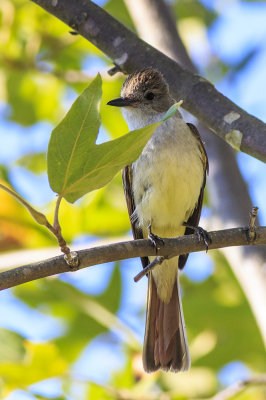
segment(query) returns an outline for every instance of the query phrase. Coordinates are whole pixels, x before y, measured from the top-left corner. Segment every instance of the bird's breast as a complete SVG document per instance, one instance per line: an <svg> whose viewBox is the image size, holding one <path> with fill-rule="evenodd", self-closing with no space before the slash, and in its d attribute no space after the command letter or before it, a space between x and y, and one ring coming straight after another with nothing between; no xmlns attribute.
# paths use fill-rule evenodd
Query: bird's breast
<svg viewBox="0 0 266 400"><path fill-rule="evenodd" d="M133 165L133 180L132 184L136 208L135 213L141 228L145 231L149 224L151 224L153 232L162 236L176 236L184 233L184 228L180 226L187 220L192 213L197 203L202 185L204 173L200 150L197 141L184 121L179 118L171 118L162 124L155 132L145 147L142 153Z"/></svg>

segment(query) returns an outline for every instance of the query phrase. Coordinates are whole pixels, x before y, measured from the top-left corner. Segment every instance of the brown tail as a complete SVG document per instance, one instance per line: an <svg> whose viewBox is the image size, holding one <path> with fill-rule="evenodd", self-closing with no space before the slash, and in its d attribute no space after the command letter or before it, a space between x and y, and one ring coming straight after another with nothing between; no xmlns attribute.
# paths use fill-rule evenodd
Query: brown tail
<svg viewBox="0 0 266 400"><path fill-rule="evenodd" d="M181 300L179 289L178 277L174 284L172 296L169 303L165 303L158 297L157 290L154 279L149 272L149 281L146 316L146 324L143 354L143 364L146 372L152 372L161 369L166 371L170 370L174 372L189 370L190 366L190 358L183 315Z"/></svg>

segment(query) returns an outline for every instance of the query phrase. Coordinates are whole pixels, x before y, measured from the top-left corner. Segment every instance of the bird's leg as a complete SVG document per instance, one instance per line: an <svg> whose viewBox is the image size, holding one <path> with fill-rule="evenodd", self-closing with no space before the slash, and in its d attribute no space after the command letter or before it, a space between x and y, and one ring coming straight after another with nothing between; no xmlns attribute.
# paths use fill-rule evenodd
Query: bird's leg
<svg viewBox="0 0 266 400"><path fill-rule="evenodd" d="M207 253L209 246L210 243L211 245L211 239L207 231L202 228L203 227L197 226L193 226L185 222L184 221L183 226L184 226L189 228L193 230L197 235L199 242L201 239L203 240L206 247L206 253Z"/></svg>
<svg viewBox="0 0 266 400"><path fill-rule="evenodd" d="M157 253L157 252L163 245L164 247L164 243L163 239L153 233L152 234L151 227L151 223L148 227L148 238L151 242L153 246L154 246L156 250L156 255Z"/></svg>

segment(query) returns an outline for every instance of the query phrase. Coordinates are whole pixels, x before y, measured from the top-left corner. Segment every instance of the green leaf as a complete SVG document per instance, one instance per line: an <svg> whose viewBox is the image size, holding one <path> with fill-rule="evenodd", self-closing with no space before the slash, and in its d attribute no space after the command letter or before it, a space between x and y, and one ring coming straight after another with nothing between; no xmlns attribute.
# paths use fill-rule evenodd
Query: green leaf
<svg viewBox="0 0 266 400"><path fill-rule="evenodd" d="M153 124L129 133L112 141L96 145L95 142L99 125L98 105L101 93L100 84L100 78L99 75L74 103L69 112L62 122L53 131L49 145L48 154L48 176L52 189L70 202L73 203L85 194L89 192L100 188L107 184L124 166L133 162L140 154L143 148L153 133L160 123Z"/></svg>
<svg viewBox="0 0 266 400"><path fill-rule="evenodd" d="M57 376L63 374L67 371L68 366L64 358L60 354L54 343L44 343L36 344L26 341L25 342L25 348L27 353L23 360L19 363L11 362L0 362L0 374L3 385L6 392L19 388L24 388L31 384L35 383L35 382Z"/></svg>
<svg viewBox="0 0 266 400"><path fill-rule="evenodd" d="M103 80L103 84L102 86L103 92L101 105L100 112L101 112L102 126L107 130L110 135L112 139L119 137L128 132L128 127L119 108L120 107L114 107L106 106L106 104L109 100L114 98L119 97L122 84L124 79L118 78L110 80Z"/></svg>
<svg viewBox="0 0 266 400"><path fill-rule="evenodd" d="M0 165L0 179L5 181L6 182L10 184L9 174L9 170L8 169L5 165L1 164Z"/></svg>
<svg viewBox="0 0 266 400"><path fill-rule="evenodd" d="M51 74L42 74L40 79L40 76L36 71L18 70L11 69L6 73L7 77L6 81L7 87L7 99L10 106L10 113L7 118L23 126L30 126L42 120L51 121L55 123L58 119L58 113L62 111L61 109L62 83ZM27 63L26 58L23 62Z"/></svg>
<svg viewBox="0 0 266 400"><path fill-rule="evenodd" d="M113 313L115 313L119 308L121 297L121 289L122 285L121 278L121 274L119 266L119 262L117 262L111 277L108 285L105 291L97 297L98 302L107 309ZM115 293L116 295L113 294Z"/></svg>
<svg viewBox="0 0 266 400"><path fill-rule="evenodd" d="M58 396L54 397L50 397L50 394L49 396L49 400L68 400L66 399L68 398L63 395ZM32 389L31 391L31 394L34 395L34 398L40 400L48 400L48 398L38 394L32 393Z"/></svg>
<svg viewBox="0 0 266 400"><path fill-rule="evenodd" d="M70 185L74 181L83 174L82 168L88 157L88 148L93 145L97 137L98 131L100 124L100 118L98 109L101 96L101 77L99 74L76 100L65 117L53 131L50 140L48 150L48 176L51 187L55 192L64 195L65 191Z"/></svg>
<svg viewBox="0 0 266 400"><path fill-rule="evenodd" d="M263 371L264 359L263 343L253 315L244 294L241 289L228 263L220 251L213 251L212 255L215 261L215 271L210 277L200 284L189 282L185 279L182 280L182 286L184 293L183 306L191 351L193 347L191 338L198 338L198 345L201 351L208 348L210 344L210 336L213 336L214 348L198 359L192 354L193 365L198 367L209 367L216 370L220 369L223 365L234 360L239 360L251 366L255 364L258 371Z"/></svg>
<svg viewBox="0 0 266 400"><path fill-rule="evenodd" d="M103 8L105 11L116 19L120 21L121 23L127 27L132 30L135 30L134 24L126 6L123 0L109 0L104 6Z"/></svg>
<svg viewBox="0 0 266 400"><path fill-rule="evenodd" d="M114 398L110 393L110 396L107 392L107 388L105 388L97 383L91 382L89 388L88 399L101 400L105 399L106 400L113 400Z"/></svg>
<svg viewBox="0 0 266 400"><path fill-rule="evenodd" d="M22 336L17 333L1 327L0 332L0 363L7 362L21 362L25 354L24 341L25 340Z"/></svg>
<svg viewBox="0 0 266 400"><path fill-rule="evenodd" d="M196 18L201 21L207 26L211 25L217 17L217 12L212 9L206 7L198 0L191 0L183 1L175 0L172 5L174 15L177 19L179 21L186 18Z"/></svg>
<svg viewBox="0 0 266 400"><path fill-rule="evenodd" d="M110 330L110 320L115 320L115 315L120 306L122 286L120 269L116 266L114 269L109 282L104 292L97 296L92 296L82 292L68 283L62 281L57 279L52 280L48 279L43 279L36 282L31 282L24 285L17 286L14 290L16 296L32 308L36 308L42 310L44 305L53 316L60 318L64 322L65 330L63 335L55 339L54 342L67 361L74 361L87 344L97 336Z"/></svg>
<svg viewBox="0 0 266 400"><path fill-rule="evenodd" d="M40 174L46 171L46 154L43 152L39 153L29 153L24 155L18 159L16 160L15 164L23 167L34 173L39 174Z"/></svg>
<svg viewBox="0 0 266 400"><path fill-rule="evenodd" d="M2 184L0 184L0 189L2 189L11 195L24 205L24 206L30 213L34 219L38 224L43 225L49 227L50 225L45 215L35 209L23 198L17 193L13 190Z"/></svg>
<svg viewBox="0 0 266 400"><path fill-rule="evenodd" d="M62 195L70 202L74 202L82 196L90 191L101 188L113 179L113 178L125 165L130 164L137 159L146 143L160 123L156 123L129 133L119 138L90 148L88 158L82 170L67 183L69 183Z"/></svg>

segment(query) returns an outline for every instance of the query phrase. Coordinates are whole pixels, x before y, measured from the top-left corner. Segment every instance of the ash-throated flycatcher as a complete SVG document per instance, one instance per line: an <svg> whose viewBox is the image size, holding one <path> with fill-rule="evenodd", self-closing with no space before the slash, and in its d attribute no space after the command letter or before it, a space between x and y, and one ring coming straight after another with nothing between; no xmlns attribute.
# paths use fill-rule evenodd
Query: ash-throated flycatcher
<svg viewBox="0 0 266 400"><path fill-rule="evenodd" d="M192 227L198 226L202 206L203 194L208 168L208 162L205 150L197 129L191 124L186 124L182 119L181 115L178 110L174 116L161 124L155 131L137 160L122 171L124 188L134 239L149 237L156 241L157 235L161 237L173 237L193 233ZM183 314L178 276L178 267L182 270L189 255L183 255L169 260L165 259L161 265L157 265L149 274L145 337L144 341L143 358L144 369L148 372L159 370L184 371L190 368L190 358ZM160 72L150 67L134 73L127 78L122 87L120 98L110 101L108 105L122 107L123 114L131 131L152 123L159 122L169 107L175 103L174 99L170 96L168 85ZM146 257L141 259L144 267L150 263L153 257Z"/></svg>

